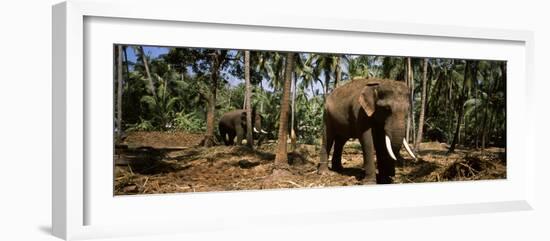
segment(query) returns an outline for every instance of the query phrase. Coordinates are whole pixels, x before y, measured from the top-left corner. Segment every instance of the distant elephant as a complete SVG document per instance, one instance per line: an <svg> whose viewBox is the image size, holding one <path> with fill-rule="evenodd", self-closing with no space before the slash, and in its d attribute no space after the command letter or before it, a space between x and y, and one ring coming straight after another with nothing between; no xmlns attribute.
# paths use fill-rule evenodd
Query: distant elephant
<svg viewBox="0 0 550 241"><path fill-rule="evenodd" d="M337 172L343 170L341 158L344 145L349 138L358 138L362 148L363 155L365 178L362 180L366 183L391 183L395 172L395 162L401 146L404 145L409 155L416 158L405 140L407 116L410 109L410 96L408 88L404 82L376 79L357 79L335 89L326 99L324 117L326 139L321 147L319 173L328 173L328 157L334 143L334 152L332 156L332 170ZM378 170L378 180L376 176L374 157L375 152L377 159L376 165Z"/></svg>
<svg viewBox="0 0 550 241"><path fill-rule="evenodd" d="M442 130L438 128L429 128L426 132L424 136L429 140L432 141L436 141L441 142L439 143L447 142L447 138L445 132Z"/></svg>
<svg viewBox="0 0 550 241"><path fill-rule="evenodd" d="M246 111L241 109L239 110L235 110L225 113L221 118L219 122L219 129L220 135L225 145L234 145L234 138L237 137L237 144L240 145L243 139L246 139ZM267 134L268 132L264 131L261 127L261 115L254 110L253 108L252 112L253 132L260 134Z"/></svg>

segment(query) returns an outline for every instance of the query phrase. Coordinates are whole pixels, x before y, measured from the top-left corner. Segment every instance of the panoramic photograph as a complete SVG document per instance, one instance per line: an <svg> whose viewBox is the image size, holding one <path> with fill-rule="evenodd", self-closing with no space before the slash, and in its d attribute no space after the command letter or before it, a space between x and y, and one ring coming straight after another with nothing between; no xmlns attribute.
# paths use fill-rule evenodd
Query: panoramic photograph
<svg viewBox="0 0 550 241"><path fill-rule="evenodd" d="M298 52L113 44L113 87L114 195L122 195L253 190L285 188L314 188L365 185L466 181L506 179L506 61Z"/></svg>

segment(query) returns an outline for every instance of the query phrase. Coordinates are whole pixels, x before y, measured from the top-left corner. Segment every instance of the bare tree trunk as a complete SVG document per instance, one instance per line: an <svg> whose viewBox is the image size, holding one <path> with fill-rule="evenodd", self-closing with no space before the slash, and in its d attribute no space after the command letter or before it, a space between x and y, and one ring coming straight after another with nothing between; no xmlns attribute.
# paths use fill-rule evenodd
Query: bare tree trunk
<svg viewBox="0 0 550 241"><path fill-rule="evenodd" d="M251 102L250 100L251 96L250 75L250 51L246 50L244 55L245 61L245 82L246 92L245 96L246 104L246 113L247 135L247 145L251 148L253 148L253 143L252 122L252 115Z"/></svg>
<svg viewBox="0 0 550 241"><path fill-rule="evenodd" d="M118 45L117 49L118 54L117 59L117 102L116 125L118 129L116 136L117 140L116 138L117 143L120 143L122 135L123 128L122 127L122 86L123 82L122 78L122 70L123 66L122 61L122 46Z"/></svg>
<svg viewBox="0 0 550 241"><path fill-rule="evenodd" d="M421 102L421 106L419 120L418 132L415 144L415 148L418 152L420 144L422 141L423 129L425 114L426 100L427 86L427 82L428 76L427 78L428 66L428 58L424 58L423 73L422 85Z"/></svg>
<svg viewBox="0 0 550 241"><path fill-rule="evenodd" d="M204 138L203 144L205 147L209 147L214 145L214 129L215 107L215 94L216 90L212 87L211 88L211 92L208 96L207 105L207 118L206 123L207 127L206 134Z"/></svg>
<svg viewBox="0 0 550 241"><path fill-rule="evenodd" d="M217 89L219 73L219 69L223 60L224 56L223 57L220 51L221 50L217 50L211 54L212 59L211 72L211 81L210 92L207 98L207 114L206 127L207 127L205 136L202 144L206 147L214 146L215 142L214 135L216 99Z"/></svg>
<svg viewBox="0 0 550 241"><path fill-rule="evenodd" d="M140 46L138 47L141 53L142 59L146 73L149 84L149 90L154 97L156 98L156 93L154 84L150 71L148 63L147 57L144 52L143 47L144 46Z"/></svg>
<svg viewBox="0 0 550 241"><path fill-rule="evenodd" d="M287 141L286 137L287 135L288 121L289 103L290 95L290 91L294 61L294 53L288 52L286 57L285 76L283 94L281 101L281 110L279 122L278 144L277 149L275 161L275 169L285 169L288 167L287 150Z"/></svg>

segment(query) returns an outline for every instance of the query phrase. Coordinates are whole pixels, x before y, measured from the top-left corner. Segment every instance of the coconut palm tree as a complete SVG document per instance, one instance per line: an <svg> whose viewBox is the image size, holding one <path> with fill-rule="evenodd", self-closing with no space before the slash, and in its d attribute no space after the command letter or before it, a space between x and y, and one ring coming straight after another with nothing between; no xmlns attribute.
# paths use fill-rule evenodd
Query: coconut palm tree
<svg viewBox="0 0 550 241"><path fill-rule="evenodd" d="M406 59L402 57L397 57L385 56L380 58L382 63L381 66L381 75L383 78L397 80L402 81L406 81L407 76L406 75L407 63Z"/></svg>
<svg viewBox="0 0 550 241"><path fill-rule="evenodd" d="M453 153L457 144L459 140L460 130L461 125L464 118L464 105L468 97L468 86L471 86L472 79L476 78L477 74L477 61L467 60L466 59L465 64L463 80L462 89L459 95L460 95L457 103L458 111L458 115L456 127L453 139L449 148L448 153Z"/></svg>
<svg viewBox="0 0 550 241"><path fill-rule="evenodd" d="M415 135L414 134L415 132L414 129L415 124L414 121L414 70L412 64L412 62L411 57L407 57L406 60L406 82L409 87L410 91L410 96L409 100L410 106L410 111L408 115L408 117L406 129L406 138L409 143L410 141L410 137ZM414 142L414 136L413 138L413 144ZM412 130L412 134L411 136L411 132Z"/></svg>
<svg viewBox="0 0 550 241"><path fill-rule="evenodd" d="M299 79L300 81L309 80L309 77L305 63L303 55L299 53L295 53L294 60L294 68L293 72L294 76L292 83L291 92L292 90L291 99L291 112L290 131L290 135L292 150L294 151L296 147L297 137L295 127L296 104L295 106L296 96L298 89L297 83Z"/></svg>
<svg viewBox="0 0 550 241"><path fill-rule="evenodd" d="M335 72L341 67L338 67L339 61L337 57L333 55L327 54L310 54L308 58L305 63L308 67L309 65L312 69L312 74L315 80L319 82L323 87L325 97L332 89L336 87L337 83L336 78L338 74ZM330 87L331 79L334 74L335 80L333 88ZM321 75L324 79L324 83L321 79Z"/></svg>
<svg viewBox="0 0 550 241"><path fill-rule="evenodd" d="M140 54L141 59L146 72L146 77L148 81L149 85L149 90L150 92L153 96L156 95L155 87L152 76L150 70L148 61L148 57L146 55L144 51L143 46L139 46L138 45L137 50Z"/></svg>
<svg viewBox="0 0 550 241"><path fill-rule="evenodd" d="M419 149L420 143L422 142L423 130L425 114L426 100L426 93L427 89L426 89L428 77L428 66L429 62L428 58L424 58L423 65L423 71L421 99L421 103L419 119L418 126L418 132L415 144L415 150L418 151Z"/></svg>
<svg viewBox="0 0 550 241"><path fill-rule="evenodd" d="M295 53L289 52L286 55L284 86L283 91L283 96L281 100L279 123L278 142L276 155L275 162L275 169L284 169L288 166L287 151L287 142L286 135L287 137L288 119L289 106L290 96L290 90L293 73L294 65L294 61Z"/></svg>

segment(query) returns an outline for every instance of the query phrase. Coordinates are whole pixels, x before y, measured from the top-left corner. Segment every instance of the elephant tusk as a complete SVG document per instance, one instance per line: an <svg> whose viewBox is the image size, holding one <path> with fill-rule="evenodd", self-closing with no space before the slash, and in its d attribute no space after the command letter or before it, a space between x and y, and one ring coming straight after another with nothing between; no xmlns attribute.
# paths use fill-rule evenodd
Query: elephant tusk
<svg viewBox="0 0 550 241"><path fill-rule="evenodd" d="M261 128L261 133L266 134L268 134L268 132L262 129Z"/></svg>
<svg viewBox="0 0 550 241"><path fill-rule="evenodd" d="M259 133L257 129L254 127L253 130L255 133Z"/></svg>
<svg viewBox="0 0 550 241"><path fill-rule="evenodd" d="M414 160L417 160L416 156L415 156L410 147L404 137L403 141L403 145L404 145L407 152Z"/></svg>
<svg viewBox="0 0 550 241"><path fill-rule="evenodd" d="M390 156L393 160L397 160L395 156L391 147L391 143L390 139L386 134L385 139L386 147L388 152Z"/></svg>

